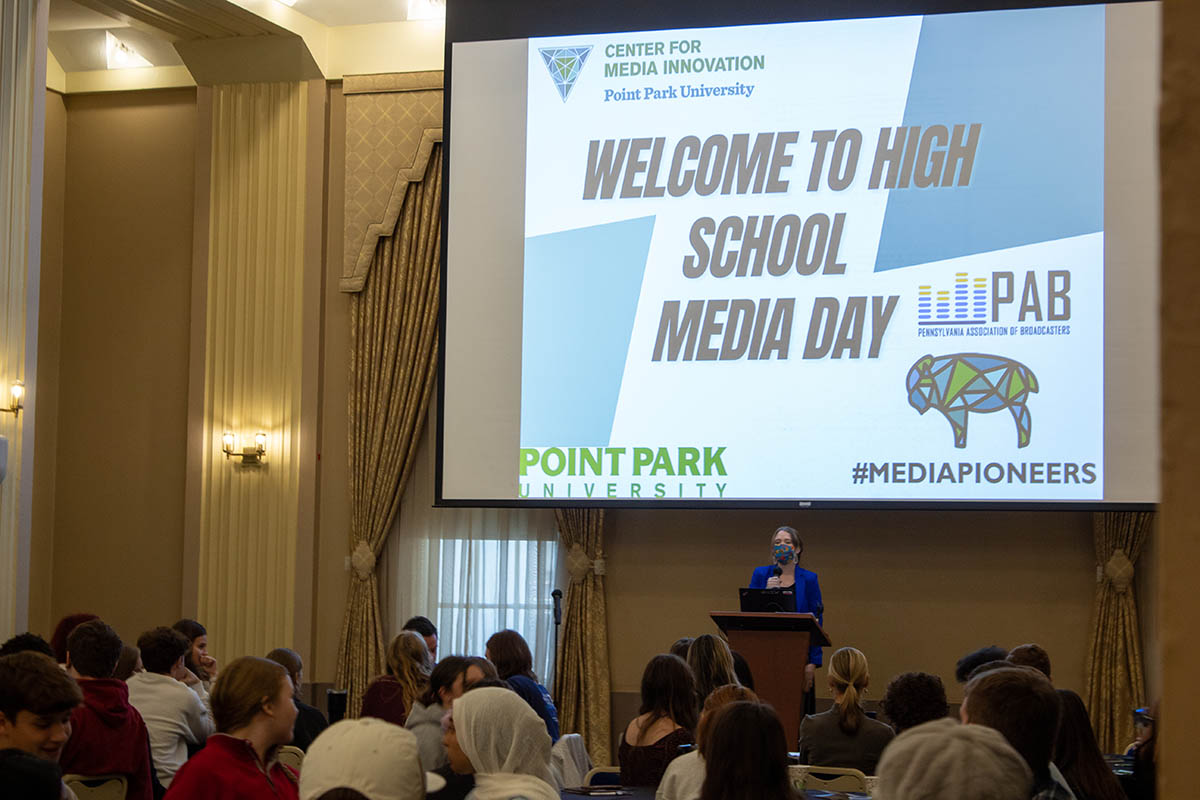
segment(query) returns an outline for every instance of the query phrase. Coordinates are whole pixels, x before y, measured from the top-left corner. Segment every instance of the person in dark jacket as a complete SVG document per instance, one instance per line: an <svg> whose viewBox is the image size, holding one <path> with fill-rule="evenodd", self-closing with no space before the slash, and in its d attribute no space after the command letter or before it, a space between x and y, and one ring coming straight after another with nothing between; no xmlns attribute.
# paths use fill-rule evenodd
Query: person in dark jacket
<svg viewBox="0 0 1200 800"><path fill-rule="evenodd" d="M532 669L532 655L526 640L515 630L503 630L490 637L486 644L485 657L494 664L501 679L506 681L515 692L524 699L543 720L553 743L557 742L560 737L559 722L555 705L547 689L539 683Z"/></svg>
<svg viewBox="0 0 1200 800"><path fill-rule="evenodd" d="M288 648L276 648L267 654L266 658L283 666L287 671L294 690L294 698L298 713L294 728L292 744L302 750L307 751L310 744L329 724L324 714L318 709L301 701L301 689L303 682L303 665L300 655L295 651Z"/></svg>

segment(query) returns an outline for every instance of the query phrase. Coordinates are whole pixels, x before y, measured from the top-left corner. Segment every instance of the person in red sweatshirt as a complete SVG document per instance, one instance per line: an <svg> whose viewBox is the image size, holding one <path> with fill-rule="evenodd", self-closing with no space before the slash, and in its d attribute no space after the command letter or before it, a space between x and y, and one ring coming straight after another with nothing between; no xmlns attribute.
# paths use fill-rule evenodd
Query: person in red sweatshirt
<svg viewBox="0 0 1200 800"><path fill-rule="evenodd" d="M277 748L291 742L297 711L293 698L293 686L285 668L275 662L255 657L241 657L228 664L218 676L209 697L217 733L210 735L204 748L181 767L168 789L165 800L299 800L296 772L276 761Z"/></svg>
<svg viewBox="0 0 1200 800"><path fill-rule="evenodd" d="M122 650L122 640L110 626L98 619L78 625L67 638L67 671L78 683L83 694L83 704L75 708L71 717L72 735L63 748L60 761L64 774L95 775L118 774L126 776L128 783L126 797L130 800L153 800L152 769L147 729L140 714L129 704L126 684L112 676Z"/></svg>

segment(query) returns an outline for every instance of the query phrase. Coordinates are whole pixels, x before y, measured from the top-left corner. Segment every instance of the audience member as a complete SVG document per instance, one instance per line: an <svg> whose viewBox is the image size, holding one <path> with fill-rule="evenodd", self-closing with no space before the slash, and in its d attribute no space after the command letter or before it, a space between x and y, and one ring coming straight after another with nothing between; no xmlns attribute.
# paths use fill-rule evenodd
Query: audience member
<svg viewBox="0 0 1200 800"><path fill-rule="evenodd" d="M965 684L970 678L971 672L979 665L994 661L1006 659L1008 651L996 645L981 648L966 655L959 659L956 665L955 676L957 682Z"/></svg>
<svg viewBox="0 0 1200 800"><path fill-rule="evenodd" d="M425 772L419 756L416 739L410 732L377 718L338 721L321 733L307 750L299 783L300 800L424 800L427 791L437 791L444 783L441 778Z"/></svg>
<svg viewBox="0 0 1200 800"><path fill-rule="evenodd" d="M916 726L897 736L884 752L878 766L879 782L875 800L1025 800L1029 798L1032 779L1030 771L1024 760L999 732L981 725L962 725L950 718L942 718Z"/></svg>
<svg viewBox="0 0 1200 800"><path fill-rule="evenodd" d="M465 656L468 666L463 676L463 689L469 688L484 680L496 679L500 677L495 665L486 658L477 656Z"/></svg>
<svg viewBox="0 0 1200 800"><path fill-rule="evenodd" d="M464 680L468 669L478 672L477 681L484 678L476 665L469 665L465 658L458 656L448 656L437 663L431 672L426 690L413 704L408 714L404 727L412 733L417 741L421 762L427 770L434 770L447 764L447 756L442 740L441 721L456 698L462 696Z"/></svg>
<svg viewBox="0 0 1200 800"><path fill-rule="evenodd" d="M693 743L697 717L694 678L686 662L673 655L661 654L651 659L644 671L641 684L641 705L638 716L629 723L620 741L618 753L622 786L658 786L671 760L680 755L679 746Z"/></svg>
<svg viewBox="0 0 1200 800"><path fill-rule="evenodd" d="M113 675L115 679L126 681L134 674L145 670L142 660L140 650L136 647L123 642L122 650Z"/></svg>
<svg viewBox="0 0 1200 800"><path fill-rule="evenodd" d="M208 653L207 629L197 621L189 619L180 619L172 627L186 637L191 645L185 661L185 666L203 682L206 693L218 674L218 661Z"/></svg>
<svg viewBox="0 0 1200 800"><path fill-rule="evenodd" d="M67 672L77 680L83 695L83 703L75 708L71 717L72 736L63 747L60 763L65 774L96 775L118 774L126 776L128 783L126 797L130 800L152 800L154 795L150 747L147 728L139 712L130 704L127 683L112 677L122 649L122 641L113 629L101 620L95 619L76 626L67 637Z"/></svg>
<svg viewBox="0 0 1200 800"><path fill-rule="evenodd" d="M959 710L963 723L981 724L998 730L1024 759L1033 776L1032 799L1037 800L1061 800L1073 796L1068 788L1054 779L1051 772L1051 759L1059 715L1059 699L1051 683L1042 673L1029 667L1010 666L988 671L974 677L966 684L964 700Z"/></svg>
<svg viewBox="0 0 1200 800"><path fill-rule="evenodd" d="M1149 709L1138 709L1135 713L1135 722L1137 737L1129 751L1133 758L1133 773L1131 783L1126 787L1130 800L1154 800L1156 796L1156 723L1159 705L1156 701Z"/></svg>
<svg viewBox="0 0 1200 800"><path fill-rule="evenodd" d="M243 657L234 660L221 671L210 693L211 708L217 732L209 737L205 747L181 767L167 793L167 800L260 800L298 800L297 775L275 759L278 748L290 742L297 711L293 699L293 686L285 668L272 661L254 657Z"/></svg>
<svg viewBox="0 0 1200 800"><path fill-rule="evenodd" d="M551 742L543 721L524 700L513 691L490 687L473 689L454 701L444 739L451 767L457 774L474 774L475 786L468 798L472 800L558 800L559 796L550 767Z"/></svg>
<svg viewBox="0 0 1200 800"><path fill-rule="evenodd" d="M372 681L364 696L361 716L373 716L403 727L413 703L426 688L430 670L428 649L422 637L414 631L402 631L391 641L386 654L386 673Z"/></svg>
<svg viewBox="0 0 1200 800"><path fill-rule="evenodd" d="M656 792L656 800L699 800L705 776L705 764L701 752L708 725L716 710L732 702L759 700L754 692L742 685L730 684L718 688L711 692L705 701L696 732L697 747L671 761L666 770Z"/></svg>
<svg viewBox="0 0 1200 800"><path fill-rule="evenodd" d="M437 661L438 639L438 630L431 620L423 616L414 616L403 625L402 630L413 631L424 637L430 656L430 667Z"/></svg>
<svg viewBox="0 0 1200 800"><path fill-rule="evenodd" d="M96 615L89 613L77 613L64 616L56 626L50 642L55 660L60 664L66 664L67 638L77 625L100 618Z"/></svg>
<svg viewBox="0 0 1200 800"><path fill-rule="evenodd" d="M63 747L70 737L72 712L83 700L78 684L56 664L52 657L36 652L27 651L0 657L0 749L7 751L15 749L56 765L59 761ZM73 794L59 781L60 795L73 800ZM0 780L0 787L11 785Z"/></svg>
<svg viewBox="0 0 1200 800"><path fill-rule="evenodd" d="M1034 643L1020 645L1012 649L1007 655L1005 660L1011 664L1030 667L1036 669L1052 682L1050 657L1045 649Z"/></svg>
<svg viewBox="0 0 1200 800"><path fill-rule="evenodd" d="M734 670L737 682L751 690L754 690L754 679L748 663L742 655L735 651L731 651L734 666Z"/></svg>
<svg viewBox="0 0 1200 800"><path fill-rule="evenodd" d="M3 787L5 797L21 798L19 800L62 800L65 796L60 770L55 762L44 759L15 748L0 749L0 787Z"/></svg>
<svg viewBox="0 0 1200 800"><path fill-rule="evenodd" d="M176 773L188 758L188 745L200 746L215 729L207 707L193 687L200 687L200 680L183 665L189 646L188 640L174 628L158 627L141 635L138 640L145 670L131 676L126 682L130 704L139 712L147 728L153 761L158 779L162 786L169 787Z"/></svg>
<svg viewBox="0 0 1200 800"><path fill-rule="evenodd" d="M539 683L532 667L532 654L525 639L515 630L503 630L492 635L487 641L485 657L495 665L499 677L507 682L515 692L523 698L544 722L553 743L559 740L559 724L556 707L547 689Z"/></svg>
<svg viewBox="0 0 1200 800"><path fill-rule="evenodd" d="M672 655L675 655L686 661L689 648L694 641L694 637L681 637L672 644L668 652Z"/></svg>
<svg viewBox="0 0 1200 800"><path fill-rule="evenodd" d="M36 652L41 653L51 658L55 658L55 653L49 644L41 637L34 633L26 632L12 637L0 645L0 657L22 652Z"/></svg>
<svg viewBox="0 0 1200 800"><path fill-rule="evenodd" d="M947 717L949 710L945 689L940 677L925 672L909 672L895 676L887 686L881 704L884 712L896 734L925 722Z"/></svg>
<svg viewBox="0 0 1200 800"><path fill-rule="evenodd" d="M712 634L704 634L695 639L689 649L686 659L695 680L698 706L702 704L710 693L718 687L738 682L734 669L734 663L730 649L724 640Z"/></svg>
<svg viewBox="0 0 1200 800"><path fill-rule="evenodd" d="M774 710L768 704L740 701L731 703L716 711L707 727L699 746L707 769L699 797L703 800L791 800L797 796L791 785L788 772L788 749L783 726Z"/></svg>
<svg viewBox="0 0 1200 800"><path fill-rule="evenodd" d="M303 678L303 663L299 653L288 648L276 648L267 654L266 658L283 666L288 672L294 691L294 700L299 714L294 727L292 744L302 750L307 751L310 744L329 724L324 714L318 709L301 701Z"/></svg>
<svg viewBox="0 0 1200 800"><path fill-rule="evenodd" d="M873 775L884 748L894 737L892 729L885 724L867 717L863 705L862 698L869 684L869 671L865 655L853 647L844 647L835 652L829 661L828 680L834 699L834 705L829 711L805 717L800 726L799 737L800 760L804 764L858 769L868 775Z"/></svg>
<svg viewBox="0 0 1200 800"><path fill-rule="evenodd" d="M968 676L968 682L976 677L985 673L999 669L1005 669L1014 667L1015 665L1005 659L1000 660L996 660L983 663L976 666L971 670Z"/></svg>
<svg viewBox="0 0 1200 800"><path fill-rule="evenodd" d="M1086 708L1081 698L1073 691L1059 688L1060 710L1060 719L1053 752L1053 763L1062 774L1073 793L1081 800L1125 800L1125 793L1116 777L1104 759L1096 740Z"/></svg>

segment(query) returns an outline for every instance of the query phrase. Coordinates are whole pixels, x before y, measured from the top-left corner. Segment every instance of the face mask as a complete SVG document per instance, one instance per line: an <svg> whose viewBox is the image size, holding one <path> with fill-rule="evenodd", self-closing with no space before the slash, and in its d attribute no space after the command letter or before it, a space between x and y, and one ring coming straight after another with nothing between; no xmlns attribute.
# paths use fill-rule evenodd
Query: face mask
<svg viewBox="0 0 1200 800"><path fill-rule="evenodd" d="M775 562L779 564L786 564L791 562L794 554L793 548L790 544L784 543L778 543L774 545L773 554Z"/></svg>

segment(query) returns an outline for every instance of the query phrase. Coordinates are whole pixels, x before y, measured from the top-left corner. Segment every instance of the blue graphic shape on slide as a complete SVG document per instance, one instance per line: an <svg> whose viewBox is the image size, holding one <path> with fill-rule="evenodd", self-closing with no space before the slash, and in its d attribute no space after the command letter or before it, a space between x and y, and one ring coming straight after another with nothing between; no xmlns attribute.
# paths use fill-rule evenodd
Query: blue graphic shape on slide
<svg viewBox="0 0 1200 800"><path fill-rule="evenodd" d="M1103 230L1105 11L1103 6L1073 7L924 16L904 116L905 127L942 125L981 124L970 184L960 188L956 174L952 184L890 189L874 272L880 272L934 261L1097 232ZM865 147L859 178L875 153Z"/></svg>
<svg viewBox="0 0 1200 800"><path fill-rule="evenodd" d="M655 220L650 216L526 238L525 248L520 440L523 447L575 446L601 446L609 443Z"/></svg>

